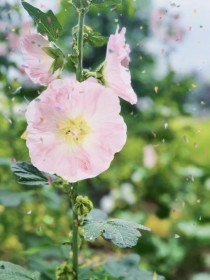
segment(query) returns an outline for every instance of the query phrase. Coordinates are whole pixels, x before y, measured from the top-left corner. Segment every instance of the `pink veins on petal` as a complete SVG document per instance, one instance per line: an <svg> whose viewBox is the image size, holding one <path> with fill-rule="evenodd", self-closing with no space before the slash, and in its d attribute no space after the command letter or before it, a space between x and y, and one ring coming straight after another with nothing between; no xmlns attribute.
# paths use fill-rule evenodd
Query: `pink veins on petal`
<svg viewBox="0 0 210 280"><path fill-rule="evenodd" d="M36 167L41 170L52 174L56 174L71 182L75 182L84 179L94 177L108 169L115 153L120 151L126 142L126 126L120 114L120 106L118 97L110 90L97 83L88 80L80 83L73 79L65 79L63 80L55 80L49 86L40 96L29 104L26 115L28 125L27 130L27 144L32 163Z"/></svg>

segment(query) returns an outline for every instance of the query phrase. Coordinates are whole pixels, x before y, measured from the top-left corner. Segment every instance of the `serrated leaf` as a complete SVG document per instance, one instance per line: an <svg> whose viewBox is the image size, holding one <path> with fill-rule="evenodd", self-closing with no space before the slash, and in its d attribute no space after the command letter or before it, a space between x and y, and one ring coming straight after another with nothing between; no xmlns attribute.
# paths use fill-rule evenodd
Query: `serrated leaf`
<svg viewBox="0 0 210 280"><path fill-rule="evenodd" d="M132 247L136 245L138 239L141 235L139 231L140 230L149 230L148 228L142 225L129 221L121 219L112 219L107 221L105 226L104 229L104 237L111 240L114 244L122 248Z"/></svg>
<svg viewBox="0 0 210 280"><path fill-rule="evenodd" d="M141 235L139 230L151 230L144 226L130 221L119 219L113 219L107 220L107 214L102 211L97 209L93 209L87 216L85 220L84 231L84 238L89 241L91 241L97 238L102 235L105 239L109 240L116 245L122 248L132 247L136 245L138 239Z"/></svg>
<svg viewBox="0 0 210 280"><path fill-rule="evenodd" d="M18 265L13 264L8 262L2 261L0 261L0 280L38 280L40 279L40 275L39 272L31 272L22 267Z"/></svg>
<svg viewBox="0 0 210 280"><path fill-rule="evenodd" d="M19 177L18 183L19 182L20 184L29 185L35 185L33 186L42 185L48 185L49 183L49 177L51 181L52 180L56 180L56 177L40 171L35 167L31 164L23 162L17 162L12 164L11 168L14 174Z"/></svg>
<svg viewBox="0 0 210 280"><path fill-rule="evenodd" d="M37 31L41 34L43 35L47 35L49 41L56 41L59 36L61 36L62 32L62 27L58 20L52 11L53 10L50 10L46 13L43 12L37 8L24 1L22 1L22 4L25 9L33 19L35 24L37 27Z"/></svg>

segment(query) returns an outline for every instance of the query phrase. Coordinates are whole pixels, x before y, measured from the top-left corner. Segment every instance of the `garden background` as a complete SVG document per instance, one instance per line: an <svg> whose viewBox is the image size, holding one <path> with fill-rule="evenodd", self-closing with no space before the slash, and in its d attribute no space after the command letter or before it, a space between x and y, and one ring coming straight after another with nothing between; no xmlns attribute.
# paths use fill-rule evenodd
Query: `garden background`
<svg viewBox="0 0 210 280"><path fill-rule="evenodd" d="M114 32L118 24L127 28L127 41L131 47L131 63L132 85L139 98L136 106L132 106L121 100L122 112L128 127L128 140L123 150L116 156L109 170L94 179L79 183L79 192L92 198L95 207L105 210L110 216L129 219L145 225L151 228L151 233L145 232L133 250L121 250L102 239L93 244L84 244L85 249L79 260L96 266L111 257L117 258L126 253L138 253L141 257L141 269L155 271L170 280L210 280L210 174L209 129L210 83L209 58L204 51L209 44L209 31L206 20L202 13L209 9L206 3L206 9L193 1L183 9L182 1L173 1L123 0L123 6L113 6L99 10L97 6L92 6L85 23L106 36ZM26 29L31 28L30 18L23 10L19 1L0 1L0 241L0 259L10 261L43 272L43 279L53 279L53 272L55 268L68 253L68 246L62 244L68 238L71 213L64 195L51 186L32 187L19 185L11 170L11 163L15 161L30 161L25 143L21 136L26 127L24 113L29 101L36 97L44 89L33 85L24 73L20 47L20 37ZM70 31L77 22L76 13L67 1L27 1L44 11L53 9L64 28L63 36L58 43L66 53L71 52L71 42ZM85 46L85 68L91 68L103 61L106 46L95 49ZM69 58L67 70L64 75L71 75L73 68Z"/></svg>

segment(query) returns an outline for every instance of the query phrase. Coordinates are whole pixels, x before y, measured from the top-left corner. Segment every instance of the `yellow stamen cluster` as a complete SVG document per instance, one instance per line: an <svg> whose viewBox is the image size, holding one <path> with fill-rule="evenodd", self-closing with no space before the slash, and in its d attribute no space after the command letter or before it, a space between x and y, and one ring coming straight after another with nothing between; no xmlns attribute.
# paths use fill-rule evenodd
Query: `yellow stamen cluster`
<svg viewBox="0 0 210 280"><path fill-rule="evenodd" d="M67 141L71 144L77 144L75 145L82 144L82 143L85 137L89 134L90 130L90 128L89 126L82 116L77 116L77 117L70 119L66 120L62 123L59 126L59 131L61 134L61 135L65 137L66 141Z"/></svg>

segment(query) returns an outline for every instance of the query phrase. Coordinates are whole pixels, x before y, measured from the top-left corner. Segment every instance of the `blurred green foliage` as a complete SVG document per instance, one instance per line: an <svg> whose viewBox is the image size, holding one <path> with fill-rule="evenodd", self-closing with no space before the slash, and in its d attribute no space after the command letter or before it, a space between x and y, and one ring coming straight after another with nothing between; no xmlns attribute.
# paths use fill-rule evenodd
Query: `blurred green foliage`
<svg viewBox="0 0 210 280"><path fill-rule="evenodd" d="M148 54L144 44L149 31L150 2L145 0L138 1L124 0L123 7L112 7L99 10L98 6L92 6L85 23L107 37L114 32L118 23L127 28L127 40L132 47L131 62L132 84L139 97L138 105L133 107L122 101L122 113L128 126L128 140L123 150L115 158L109 170L96 178L79 184L81 194L90 196L96 207L104 207L115 218L126 218L152 228L152 233L145 232L133 251L141 255L141 268L159 273L170 280L202 280L209 279L210 263L210 244L209 240L210 226L209 202L210 198L210 158L208 146L210 120L196 117L186 113L185 107L194 90L194 77L183 77L169 69L165 77L157 80L153 74L155 58ZM69 227L72 215L69 203L63 194L51 186L38 187L18 185L10 170L11 162L15 160L29 161L28 152L24 141L20 137L26 127L24 112L28 101L44 89L32 85L19 66L23 63L15 57L14 53L19 51L10 46L9 34L15 33L18 37L21 31L20 3L16 5L1 4L0 22L6 22L7 26L0 29L0 45L6 45L6 55L0 55L0 238L1 242L0 253L1 259L27 266L33 271L41 271L43 279L54 279L55 267L68 257L69 251L68 238L71 229ZM84 244L84 251L80 258L80 263L98 266L111 256L117 257L122 254L131 252L129 250L121 251L100 238L95 244ZM72 39L70 31L76 23L76 12L66 1L62 1L58 17L63 26L63 35L58 44L64 53L70 53ZM93 68L103 61L105 54L105 47L95 48L85 45L85 68ZM73 71L73 65L69 59L67 66L69 73Z"/></svg>

